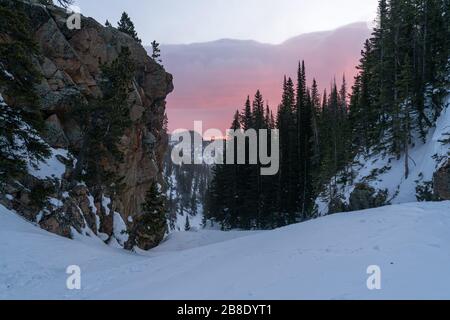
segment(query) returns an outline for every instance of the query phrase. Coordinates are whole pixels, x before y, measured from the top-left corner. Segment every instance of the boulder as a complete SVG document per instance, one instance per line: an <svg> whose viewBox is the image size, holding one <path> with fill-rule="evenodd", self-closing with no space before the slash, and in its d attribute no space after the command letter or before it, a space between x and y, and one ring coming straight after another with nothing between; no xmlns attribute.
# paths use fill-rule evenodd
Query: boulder
<svg viewBox="0 0 450 320"><path fill-rule="evenodd" d="M355 211L368 209L382 206L386 204L387 196L387 191L377 191L372 187L367 184L363 183L358 183L353 191L350 196L349 203L349 208L348 206L349 211Z"/></svg>
<svg viewBox="0 0 450 320"><path fill-rule="evenodd" d="M450 161L449 161L437 171L435 173L433 179L433 183L434 193L439 199L446 200L450 200Z"/></svg>

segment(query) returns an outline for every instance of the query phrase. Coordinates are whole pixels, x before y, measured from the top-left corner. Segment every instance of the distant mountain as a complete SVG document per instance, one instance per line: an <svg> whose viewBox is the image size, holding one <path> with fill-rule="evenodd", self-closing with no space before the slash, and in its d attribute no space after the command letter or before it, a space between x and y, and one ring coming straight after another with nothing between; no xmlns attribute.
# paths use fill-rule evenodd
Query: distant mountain
<svg viewBox="0 0 450 320"><path fill-rule="evenodd" d="M181 45L165 45L161 47L164 66L174 75L175 92L168 98L169 125L171 129L186 127L191 130L194 120L204 120L204 127L224 129L229 126L234 110L242 107L247 95L253 95L259 88L272 107L276 108L280 100L282 82L284 74L295 77L297 64L300 59L304 59L307 65L309 80L315 75L321 88L329 87L331 80L335 75L339 82L344 72L351 83L363 44L370 34L367 23L355 23L335 30L305 34L290 39L278 45L267 44L251 41L224 39L212 42Z"/></svg>

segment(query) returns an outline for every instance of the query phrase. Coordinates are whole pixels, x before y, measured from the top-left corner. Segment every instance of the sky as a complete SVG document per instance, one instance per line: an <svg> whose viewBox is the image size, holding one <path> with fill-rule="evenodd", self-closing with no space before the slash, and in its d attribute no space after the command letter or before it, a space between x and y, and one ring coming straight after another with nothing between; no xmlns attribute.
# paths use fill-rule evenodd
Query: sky
<svg viewBox="0 0 450 320"><path fill-rule="evenodd" d="M192 129L194 121L202 120L207 128L227 128L236 109L240 108L247 95L252 95L260 88L272 108L276 108L281 98L281 82L285 74L295 73L298 60L306 58L310 77L318 77L323 87L334 77L340 78L344 72L351 83L367 31L339 34L331 38L307 37L305 41L296 41L297 45L284 41L318 31L334 30L356 22L365 22L371 27L376 16L378 0L167 0L75 0L74 4L83 15L91 17L104 24L107 19L115 26L124 10L129 14L144 45L148 45L154 40L162 44L162 58L166 70L174 75L175 91L168 96L167 103L170 130L185 128ZM228 51L214 42L210 51L202 49L189 55L184 46L178 46L169 53L169 45L189 44L215 41L220 39L252 40L266 44L263 49L252 50L238 44L236 50ZM275 46L268 50L267 45Z"/></svg>
<svg viewBox="0 0 450 320"><path fill-rule="evenodd" d="M75 5L79 7L83 15L92 17L101 22L108 20L115 25L123 11L127 11L134 22L139 35L145 45L154 40L164 44L173 44L203 42L226 38L246 40L250 39L265 43L278 44L291 37L310 32L335 29L340 26L359 21L366 21L370 22L374 20L378 0L224 0L94 0L75 0Z"/></svg>

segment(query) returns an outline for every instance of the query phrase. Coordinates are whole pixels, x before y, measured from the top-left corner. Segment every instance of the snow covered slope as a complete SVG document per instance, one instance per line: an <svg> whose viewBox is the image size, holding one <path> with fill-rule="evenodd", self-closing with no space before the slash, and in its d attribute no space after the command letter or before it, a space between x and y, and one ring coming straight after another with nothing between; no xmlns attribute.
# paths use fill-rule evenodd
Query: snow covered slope
<svg viewBox="0 0 450 320"><path fill-rule="evenodd" d="M253 233L229 233L225 235L218 231L176 234L158 249L140 255L109 247L94 239L83 237L77 240L70 240L50 234L21 219L15 214L0 206L0 299L22 298L37 299L43 298L60 299L288 299L343 299L450 298L450 202L437 203L411 203L358 212L338 214L272 231ZM66 287L66 268L70 265L81 266L81 290L69 291ZM368 290L366 284L368 276L366 272L369 265L378 265L381 269L381 290ZM180 245L190 238L189 246Z"/></svg>
<svg viewBox="0 0 450 320"><path fill-rule="evenodd" d="M388 190L388 200L390 204L398 204L417 201L416 194L416 187L432 181L433 175L440 167L446 163L450 155L450 145L441 143L442 140L448 139L448 134L450 134L450 94L444 103L445 106L436 122L435 127L429 130L425 144L418 136L415 140L415 144L410 151L410 162L409 160L410 174L407 180L405 177L405 160L404 155L398 160L391 156L385 156L378 154L372 155L366 158L360 154L355 160L355 164L351 170L357 174L352 184L344 184L338 183L338 193L343 197L343 201L348 204L350 196L354 189L356 184L361 183L365 183L377 190ZM328 195L323 194L316 199L319 215L324 215L328 213L328 206L329 202Z"/></svg>

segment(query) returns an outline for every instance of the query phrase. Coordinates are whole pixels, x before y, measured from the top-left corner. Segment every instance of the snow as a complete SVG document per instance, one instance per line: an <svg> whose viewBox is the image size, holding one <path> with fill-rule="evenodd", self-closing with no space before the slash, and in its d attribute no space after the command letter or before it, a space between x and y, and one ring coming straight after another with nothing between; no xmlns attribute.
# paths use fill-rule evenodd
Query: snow
<svg viewBox="0 0 450 320"><path fill-rule="evenodd" d="M3 70L3 71L6 76L7 77L11 80L14 80L15 79L13 75L6 70Z"/></svg>
<svg viewBox="0 0 450 320"><path fill-rule="evenodd" d="M102 196L102 206L104 207L107 217L110 213L110 207L109 207L111 203L111 199L105 196Z"/></svg>
<svg viewBox="0 0 450 320"><path fill-rule="evenodd" d="M123 247L123 246L128 240L128 234L126 233L127 229L126 225L122 218L120 214L116 212L114 212L113 227L113 231L115 239L118 241L119 245Z"/></svg>
<svg viewBox="0 0 450 320"><path fill-rule="evenodd" d="M416 185L426 182L432 181L434 173L449 159L450 151L450 144L445 145L440 142L446 138L445 134L450 132L450 94L446 100L445 106L438 119L434 128L429 131L426 140L424 144L419 137L415 137L415 146L410 149L410 162L409 160L410 173L408 179L405 178L405 157L404 155L398 160L392 157L379 155L375 155L365 158L361 155L354 160L359 165L354 165L353 170L358 174L351 185L346 185L338 184L338 191L343 197L345 202L348 203L350 196L353 191L356 184L362 182L366 183L378 190L388 190L388 199L391 204L397 204L417 201L416 194ZM323 195L316 200L316 204L318 208L319 215L324 215L328 213L328 199ZM375 179L367 179L374 170L384 170L375 177Z"/></svg>
<svg viewBox="0 0 450 320"><path fill-rule="evenodd" d="M70 158L67 150L63 149L58 149L50 148L52 154L50 158L44 161L39 162L36 167L29 165L29 173L35 177L39 179L56 178L61 178L65 172L66 166L58 160L57 156L61 156L67 159Z"/></svg>
<svg viewBox="0 0 450 320"><path fill-rule="evenodd" d="M271 231L255 232L233 232L225 233L218 231L180 232L171 234L160 247L145 253L132 253L103 244L97 240L85 237L70 240L45 232L0 206L0 299L251 299L450 299L450 202L436 203L410 203L357 212L337 214ZM68 290L66 268L77 264L81 269L81 290ZM381 267L381 290L368 290L366 283L369 276L366 271L372 264Z"/></svg>
<svg viewBox="0 0 450 320"><path fill-rule="evenodd" d="M60 200L52 197L51 197L48 199L50 204L54 207L57 208L61 208L63 205L63 201Z"/></svg>
<svg viewBox="0 0 450 320"><path fill-rule="evenodd" d="M180 232L171 232L159 246L152 250L152 252L178 251L182 251L193 248L205 246L251 235L259 233L258 231L232 231L226 232L210 230L196 230L198 231Z"/></svg>
<svg viewBox="0 0 450 320"><path fill-rule="evenodd" d="M97 213L97 209L95 205L94 197L92 195L88 195L88 197L89 205L92 211L96 216Z"/></svg>

